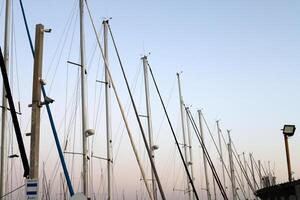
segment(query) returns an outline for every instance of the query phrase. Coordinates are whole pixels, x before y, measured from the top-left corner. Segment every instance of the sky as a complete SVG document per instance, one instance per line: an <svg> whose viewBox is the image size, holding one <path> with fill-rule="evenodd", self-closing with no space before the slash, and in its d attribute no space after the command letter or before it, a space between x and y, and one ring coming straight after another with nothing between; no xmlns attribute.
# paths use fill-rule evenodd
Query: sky
<svg viewBox="0 0 300 200"><path fill-rule="evenodd" d="M239 152L253 152L254 157L265 163L275 163L275 172L279 183L287 180L286 162L283 138L281 131L284 124L300 125L300 96L299 89L300 61L299 57L300 51L300 2L295 0L251 0L240 1L234 0L222 1L218 0L164 1L155 0L151 1L105 1L87 0L99 32L103 18L112 17L110 23L130 84L136 87L134 95L141 113L145 113L143 84L140 58L145 54L150 54L148 58L165 101L169 99L167 107L178 137L181 137L178 91L176 73L182 71L181 80L184 100L187 105L192 105L191 109L196 118L196 110L201 108L212 131L216 135L215 120L220 120L220 127L227 138L226 130L230 128L232 138ZM49 34L45 34L43 75L47 79L51 97L57 101L51 106L60 131L68 134L69 129L80 134L80 109L78 105L77 122L70 122L78 98L73 98L76 88L78 68L66 64L67 59L79 63L79 42L78 3L74 0L57 1L29 0L24 3L31 34L33 38L35 24L42 23L53 31ZM103 78L103 63L95 44L95 37L87 14L85 18L89 90L89 125L96 129L95 141L99 141L95 146L95 153L105 156L106 150L105 135L103 86L96 85L94 81ZM29 132L30 110L27 106L31 100L32 59L18 2L14 1L13 5L15 49L13 65L18 73L18 82L15 75L11 75L17 83L14 87L16 91L15 98L20 99L23 110L22 130ZM120 180L117 186L119 197L122 189L129 192L128 196L133 197L137 186L143 187L138 181L128 184L129 176L138 177L138 169L129 145L126 132L122 134L118 108L113 96L112 104L113 118L113 137L117 139L114 148L114 155L118 155L115 168L116 178ZM152 83L150 87L152 104L154 135L160 148L157 153L158 163L164 163L159 169L161 175L166 170L170 152L175 154L173 139L165 119ZM125 88L112 44L109 52L112 71L124 105L128 105L128 95ZM41 139L42 149L41 160L47 160L48 154L55 161L55 150L52 145L46 145L52 137L45 112L42 117L42 129L44 133ZM294 178L299 178L300 159L296 157L300 149L298 142L300 137L297 130L295 134L289 141ZM3 38L4 20L4 0L0 0L1 38ZM131 109L129 113L129 120L133 130L138 132L137 125ZM140 136L137 132L135 137L144 160L146 159ZM195 149L194 157L202 157L195 136L193 142ZM199 177L203 177L201 160L196 167L199 171ZM212 142L208 140L208 146L217 161ZM74 143L80 152L80 135ZM174 170L181 165L176 151L176 164ZM199 180L196 184L200 188L205 182ZM174 192L168 187L168 195L172 196ZM65 111L66 104L70 105L70 109ZM101 165L105 173L105 161ZM100 113L96 120L97 109ZM80 183L76 183L76 187L80 188ZM100 102L98 108L95 100ZM181 174L181 185L184 182ZM59 138L65 138L62 133ZM28 138L24 141L29 144Z"/></svg>

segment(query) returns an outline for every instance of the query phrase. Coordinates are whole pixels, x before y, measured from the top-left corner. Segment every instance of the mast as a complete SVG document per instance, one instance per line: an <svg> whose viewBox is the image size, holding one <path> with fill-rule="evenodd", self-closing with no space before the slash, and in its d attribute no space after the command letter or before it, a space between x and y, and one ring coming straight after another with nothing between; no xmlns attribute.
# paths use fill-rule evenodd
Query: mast
<svg viewBox="0 0 300 200"><path fill-rule="evenodd" d="M151 153L151 156L153 160L153 162L155 162L155 158L154 151L155 150L153 142L153 138L152 119L151 111L150 98L149 88L148 71L148 63L147 56L143 56L142 59L143 63L144 75L145 93L146 101L147 119L148 129L149 141L149 145ZM152 167L151 170L151 175L153 198L155 200L157 200L157 196L156 181L154 173Z"/></svg>
<svg viewBox="0 0 300 200"><path fill-rule="evenodd" d="M187 151L186 146L187 148L186 141L186 134L184 118L185 114L184 107L184 103L182 95L181 90L180 76L178 72L177 75L178 82L179 94L180 105L181 117L182 126L183 140L183 146L185 158L185 162L188 167L188 158ZM187 177L187 190L189 198L189 200L191 200L191 192L189 180Z"/></svg>
<svg viewBox="0 0 300 200"><path fill-rule="evenodd" d="M103 22L104 40L104 54L106 61L105 63L104 61L105 75L105 89L106 109L106 122L107 142L107 172L108 180L107 178L108 184L108 200L112 200L113 198L112 189L112 182L113 158L112 154L113 150L112 143L112 138L111 117L111 81L107 70L109 66L107 65L108 63L108 35L108 20L104 20Z"/></svg>
<svg viewBox="0 0 300 200"><path fill-rule="evenodd" d="M259 174L259 178L260 188L262 188L262 177L261 166L261 162L262 161L258 160L258 164Z"/></svg>
<svg viewBox="0 0 300 200"><path fill-rule="evenodd" d="M187 125L188 139L188 143L190 158L190 160L188 164L189 164L191 172L191 176L193 183L194 181L194 177L193 162L192 147L191 132L190 127L191 129L190 124L190 122L188 118L186 118L187 120ZM195 196L193 192L193 198L191 199L195 199ZM187 107L187 112L189 111L189 107Z"/></svg>
<svg viewBox="0 0 300 200"><path fill-rule="evenodd" d="M218 138L219 142L220 158L222 170L223 182L224 187L225 189L225 193L226 191L226 183L225 172L224 165L223 154L222 150L221 135L221 130L219 126L219 120L216 121L217 126Z"/></svg>
<svg viewBox="0 0 300 200"><path fill-rule="evenodd" d="M84 0L79 0L80 14L80 50L81 72L81 81L82 111L82 141L83 145L82 146L83 164L82 168L83 174L83 182L82 187L84 195L88 197L89 192L88 187L88 162L87 158L88 154L87 140L88 132L88 117L87 86L87 74L85 62L85 50L84 29Z"/></svg>
<svg viewBox="0 0 300 200"><path fill-rule="evenodd" d="M1 158L0 165L0 196L4 196L6 189L5 185L6 179L6 175L5 171L7 164L7 156L8 158L7 151L7 133L6 129L7 123L7 116L6 112L7 108L7 100L6 96L5 87L3 83L2 98L2 118L1 125L2 123L1 130L1 145L0 160ZM10 50L9 46L10 42L10 37L11 21L10 23L11 15L11 0L6 0L5 22L4 43L4 63L6 67L6 71L8 72L9 66L9 53Z"/></svg>
<svg viewBox="0 0 300 200"><path fill-rule="evenodd" d="M206 186L207 196L207 200L211 200L211 195L210 191L209 182L207 171L207 161L205 155L204 148L203 151L203 160L204 168L205 176ZM204 137L203 130L202 121L201 114L202 116L202 111L200 110L198 110L199 123L200 131L200 136L203 142L204 145Z"/></svg>
<svg viewBox="0 0 300 200"><path fill-rule="evenodd" d="M249 153L250 162L251 166L251 172L253 180L253 186L255 192L257 189L256 185L258 185L256 183L254 169L253 160L252 153ZM255 198L256 199L257 199L256 195Z"/></svg>
<svg viewBox="0 0 300 200"><path fill-rule="evenodd" d="M241 187L243 188L241 188L244 192L244 196L246 197L245 183L244 182L245 176L243 176L243 170L242 166L243 168L240 156L242 154L238 154L238 163L240 163L240 167L241 179Z"/></svg>
<svg viewBox="0 0 300 200"><path fill-rule="evenodd" d="M30 152L30 178L38 180L39 174L39 148L40 126L40 119L41 97L41 83L40 81L42 77L42 65L43 49L44 27L42 24L37 24L36 27L35 50L33 80L32 101L31 108L32 106L31 126L31 130L30 137L31 135Z"/></svg>
<svg viewBox="0 0 300 200"><path fill-rule="evenodd" d="M248 177L247 166L248 165L246 159L245 152L243 152L244 167L245 171L246 177ZM250 192L250 186L248 182L247 186L248 185L247 189L248 191L248 197L250 200L250 195L251 197Z"/></svg>
<svg viewBox="0 0 300 200"><path fill-rule="evenodd" d="M231 180L232 188L233 200L237 200L236 186L235 181L235 175L234 166L232 154L232 146L231 146L232 144L230 134L230 130L227 130L228 134L229 141L228 145L229 159L230 166L231 178L230 176Z"/></svg>

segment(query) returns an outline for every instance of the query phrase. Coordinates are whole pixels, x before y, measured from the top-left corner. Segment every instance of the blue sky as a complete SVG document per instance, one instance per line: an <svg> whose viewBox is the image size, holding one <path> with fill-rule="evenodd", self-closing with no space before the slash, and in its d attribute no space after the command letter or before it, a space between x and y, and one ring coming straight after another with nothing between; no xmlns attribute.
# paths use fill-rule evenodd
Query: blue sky
<svg viewBox="0 0 300 200"><path fill-rule="evenodd" d="M202 108L213 130L215 130L214 120L221 119L222 130L232 129L232 138L240 151L254 152L254 156L261 160L276 162L276 171L280 181L286 180L284 145L280 129L285 123L300 124L300 96L299 89L300 61L299 57L300 53L300 2L295 0L269 0L223 1L219 0L203 1L157 1L102 1L88 0L95 21L100 27L103 17L112 17L111 24L126 70L132 83L136 71L140 64L140 57L145 53L151 52L149 61L155 73L165 99L167 99L176 78L176 72L183 71L182 78L183 93L186 104L193 104L192 110ZM24 1L32 37L34 33L34 24L42 22L45 26L53 29L52 33L45 36L44 73L49 69L50 73L49 77L53 77L55 65L49 66L51 62L68 17L74 4L74 0L60 1L56 0L48 1L44 0L38 1ZM15 22L19 62L25 65L19 68L23 86L31 89L32 60L18 3L14 2ZM65 84L65 64L68 52L64 50L55 80L52 95L56 100L53 110L60 110L64 105L65 95L60 85ZM297 132L291 140L292 167L296 173L294 177L299 177L300 172L297 167L300 161L295 155L300 150L297 144L300 138ZM174 114L173 123L176 127L179 112L177 86L175 85L169 107L169 112ZM86 15L86 28L87 58L91 54L95 40L88 17ZM111 50L111 59L113 71L116 75L116 83L120 88L124 86L117 67L115 57ZM154 120L154 126L158 129L162 115L157 100L153 100L153 112L158 116ZM75 35L74 44L71 50L71 60L78 60L78 42ZM90 86L94 85L96 68L91 65ZM170 135L165 134L162 138L159 146L163 146L172 139ZM31 95L23 90L24 108L30 101ZM70 85L76 74L76 69L70 68ZM1 33L3 37L3 10L1 6ZM89 95L93 97L94 93L94 87L89 90ZM124 101L126 103L126 93L121 89ZM57 119L63 119L62 114L57 114ZM77 25L74 35L79 34ZM68 31L69 40L73 31ZM163 130L168 130L165 123ZM54 60L58 60L58 56L54 56ZM92 125L93 118L91 115L90 120ZM99 152L105 153L105 148ZM92 114L94 108L90 108ZM131 118L133 124L135 118Z"/></svg>

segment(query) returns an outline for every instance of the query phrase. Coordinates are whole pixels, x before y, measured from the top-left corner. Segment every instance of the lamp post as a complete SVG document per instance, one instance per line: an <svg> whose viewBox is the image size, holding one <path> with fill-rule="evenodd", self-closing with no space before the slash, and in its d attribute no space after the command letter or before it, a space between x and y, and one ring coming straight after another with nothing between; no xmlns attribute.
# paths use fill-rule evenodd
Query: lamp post
<svg viewBox="0 0 300 200"><path fill-rule="evenodd" d="M293 136L296 129L295 125L284 125L284 128L282 129L284 137L285 143L286 153L287 163L288 173L288 177L289 181L292 181L291 164L290 161L289 148L288 141L288 137L289 137Z"/></svg>

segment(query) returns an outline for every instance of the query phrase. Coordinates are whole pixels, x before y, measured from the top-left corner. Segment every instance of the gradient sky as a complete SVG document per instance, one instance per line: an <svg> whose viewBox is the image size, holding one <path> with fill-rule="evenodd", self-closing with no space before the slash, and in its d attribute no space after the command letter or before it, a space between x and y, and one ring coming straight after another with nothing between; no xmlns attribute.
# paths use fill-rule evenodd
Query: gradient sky
<svg viewBox="0 0 300 200"><path fill-rule="evenodd" d="M232 130L232 138L240 152L253 152L255 158L276 163L276 173L279 182L287 180L286 165L283 138L280 130L285 123L300 125L300 95L299 91L300 79L300 38L300 2L295 0L251 0L239 1L235 0L173 1L169 0L161 1L156 0L150 1L104 1L88 0L95 21L99 28L104 17L112 17L110 23L120 51L130 82L134 82L134 76L137 70L141 66L140 57L150 51L149 62L153 69L165 100L171 92L171 99L168 107L175 127L179 127L179 106L175 73L183 70L182 79L183 95L186 103L192 106L192 111L196 114L196 109L201 108L214 132L216 131L215 120L220 119L221 127L225 134L227 128ZM31 34L33 36L35 23L42 23L48 28L52 28L52 33L45 35L44 72L49 81L53 77L56 62L60 64L55 77L51 97L57 101L52 107L59 125L63 119L63 114L59 112L65 105L66 62L70 44L67 40L67 47L62 54L61 61L55 53L57 46L63 44L59 39L63 32L75 1L71 0L60 1L56 0L29 0L24 2ZM26 88L31 89L32 58L18 4L14 1L14 19L21 92L21 102L25 112L31 112L26 106L30 103L31 93ZM156 98L153 94L154 131L166 133L155 137L160 137L157 142L162 149L158 153L173 142L166 123L164 123L162 130L158 131L163 114ZM295 136L290 139L292 166L296 179L300 174L300 158L296 155L300 150L298 143L300 137L297 130ZM89 89L90 109L90 124L93 124L94 116L93 104L95 92L95 79L100 79L95 66L90 69ZM92 56L95 40L88 17L86 16L87 61ZM124 87L113 51L111 51L111 66L116 76L115 81L119 88ZM75 37L70 56L71 61L78 61L78 23L74 31ZM76 80L76 68L69 67L70 84L69 89L74 88L71 84ZM0 0L1 20L1 38L3 38L3 4L4 0ZM135 96L137 101L143 93L143 86L137 86L137 91ZM29 131L26 127L30 114L24 114L23 129ZM126 140L122 142L123 151L131 151L127 144L128 140L126 135ZM124 104L127 99L125 90L120 89ZM99 153L105 154L105 142L101 141L103 148L99 148ZM121 164L117 168L120 172L128 166ZM118 121L113 129L117 130L120 114L115 114ZM103 134L98 138L105 138L104 127L99 126ZM67 39L71 38L73 32L70 28ZM42 142L52 139L50 133ZM44 116L44 126L48 128L48 122ZM145 112L143 101L139 108ZM117 113L118 110L115 103L113 110ZM136 124L133 116L129 122ZM130 163L128 169L136 169ZM50 150L46 147L44 157ZM155 94L154 87L150 91ZM96 59L90 63L97 63ZM143 83L140 76L139 83ZM174 145L165 149L172 149ZM131 161L135 162L131 154ZM126 161L126 156L121 159ZM54 64L50 64L53 58ZM159 159L164 160L162 155ZM119 187L130 190L123 186Z"/></svg>

